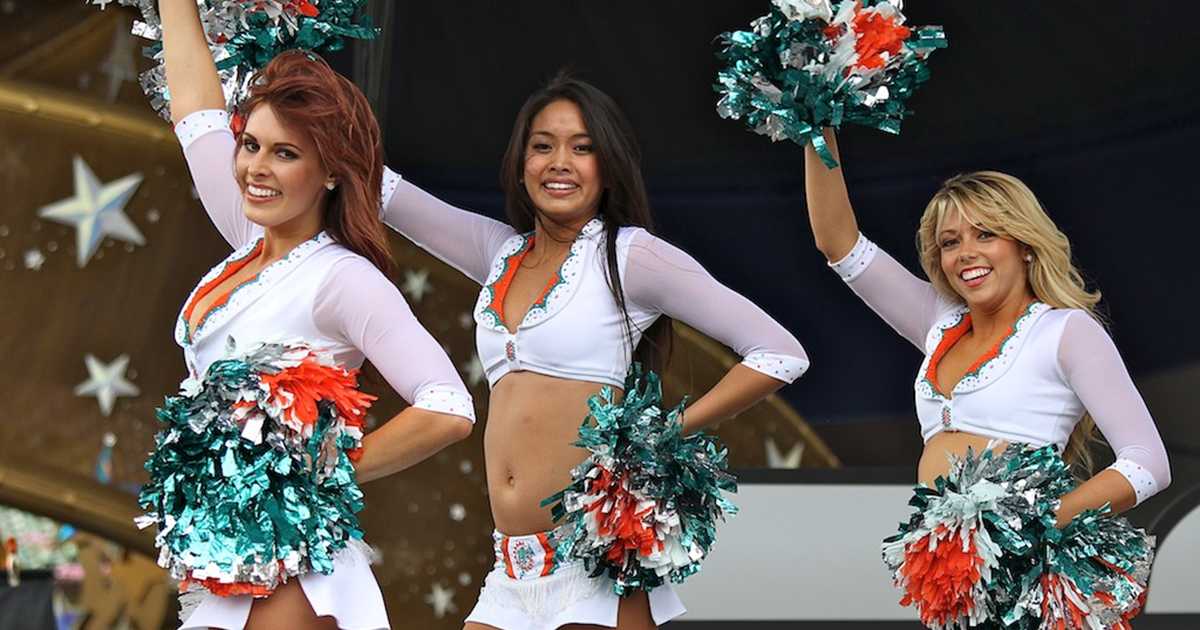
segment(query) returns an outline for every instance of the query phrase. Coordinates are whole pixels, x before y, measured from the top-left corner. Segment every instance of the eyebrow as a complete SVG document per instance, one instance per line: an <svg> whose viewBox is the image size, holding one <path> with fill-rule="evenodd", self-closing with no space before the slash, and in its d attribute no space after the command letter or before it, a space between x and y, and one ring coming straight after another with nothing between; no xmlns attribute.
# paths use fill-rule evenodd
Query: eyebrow
<svg viewBox="0 0 1200 630"><path fill-rule="evenodd" d="M296 145L286 142L281 143L276 143L271 147L275 149L282 148L289 148L298 153L304 152ZM242 133L242 137L258 143L260 142L253 134L243 131Z"/></svg>
<svg viewBox="0 0 1200 630"><path fill-rule="evenodd" d="M550 132L541 130L537 130L530 133L531 137L539 135L548 136L553 138L558 136ZM579 132L568 137L571 139L576 139L581 138L586 139L590 139L590 134L586 132Z"/></svg>

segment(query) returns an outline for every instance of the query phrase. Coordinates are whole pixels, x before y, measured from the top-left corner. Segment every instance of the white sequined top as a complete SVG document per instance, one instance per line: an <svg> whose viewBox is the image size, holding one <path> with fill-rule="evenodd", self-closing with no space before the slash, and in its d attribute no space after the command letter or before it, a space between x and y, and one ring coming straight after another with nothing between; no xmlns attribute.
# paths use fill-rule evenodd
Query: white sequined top
<svg viewBox="0 0 1200 630"><path fill-rule="evenodd" d="M898 332L926 354L915 382L916 409L925 441L942 431L962 431L1003 440L1040 446L1054 444L1064 449L1075 426L1088 411L1118 458L1111 468L1124 475L1135 490L1139 503L1170 484L1169 462L1161 437L1112 340L1102 326L1085 311L1054 308L1036 301L1015 322L1012 330L993 351L980 358L948 394L936 387L936 366L942 355L971 327L967 306L943 298L929 283L919 279L862 235L848 256L830 265L853 291Z"/></svg>
<svg viewBox="0 0 1200 630"><path fill-rule="evenodd" d="M416 407L475 420L473 400L443 349L419 323L401 294L388 278L366 259L340 245L327 232L321 232L221 298L192 331L187 316L196 298L209 286L215 286L239 264L255 257L263 239L263 229L242 213L242 193L232 173L236 144L226 111L205 110L191 114L175 126L200 199L215 226L235 251L208 273L185 302L176 326L176 340L183 348L191 377L201 377L212 362L225 357L230 342L245 350L258 343L298 340L331 353L339 364L351 370L369 359L391 386L405 400Z"/></svg>

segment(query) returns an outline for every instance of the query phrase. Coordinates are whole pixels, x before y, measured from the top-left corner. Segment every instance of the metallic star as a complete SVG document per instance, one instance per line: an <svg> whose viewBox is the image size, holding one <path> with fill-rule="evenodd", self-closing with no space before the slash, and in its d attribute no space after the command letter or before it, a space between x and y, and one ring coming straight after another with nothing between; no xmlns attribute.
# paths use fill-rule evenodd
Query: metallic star
<svg viewBox="0 0 1200 630"><path fill-rule="evenodd" d="M110 103L115 103L124 83L137 80L137 69L134 56L133 40L128 32L127 25L124 19L119 19L116 24L112 47L109 54L100 65L100 72L109 77L106 99Z"/></svg>
<svg viewBox="0 0 1200 630"><path fill-rule="evenodd" d="M457 612L457 607L453 602L454 590L445 588L439 583L433 584L431 592L424 597L425 601L433 607L436 618L443 618L447 612Z"/></svg>
<svg viewBox="0 0 1200 630"><path fill-rule="evenodd" d="M428 281L429 277L429 272L425 268L417 271L406 271L402 291L416 302L420 302L426 293L431 292L432 288Z"/></svg>
<svg viewBox="0 0 1200 630"><path fill-rule="evenodd" d="M24 255L24 264L26 269L31 270L40 270L46 259L40 250L34 248L26 251Z"/></svg>
<svg viewBox="0 0 1200 630"><path fill-rule="evenodd" d="M794 446L785 454L781 453L773 438L767 437L765 443L767 464L769 468L775 468L794 469L799 468L804 450L804 442L799 442Z"/></svg>
<svg viewBox="0 0 1200 630"><path fill-rule="evenodd" d="M485 374L482 364L477 354L473 354L472 358L465 363L461 365L461 369L466 372L466 379L468 384L473 387L477 385L484 380Z"/></svg>
<svg viewBox="0 0 1200 630"><path fill-rule="evenodd" d="M102 186L91 169L80 156L75 156L73 164L75 196L44 207L37 212L40 217L76 227L77 255L77 265L82 269L96 252L104 237L108 236L139 245L145 245L145 239L137 227L124 213L124 207L135 193L143 178L140 172L131 174Z"/></svg>
<svg viewBox="0 0 1200 630"><path fill-rule="evenodd" d="M76 396L93 396L97 398L102 414L106 417L110 415L117 397L135 397L141 394L139 388L125 379L124 375L129 363L129 356L123 354L108 364L104 364L91 354L87 354L84 359L89 375L88 380L76 386L74 392Z"/></svg>

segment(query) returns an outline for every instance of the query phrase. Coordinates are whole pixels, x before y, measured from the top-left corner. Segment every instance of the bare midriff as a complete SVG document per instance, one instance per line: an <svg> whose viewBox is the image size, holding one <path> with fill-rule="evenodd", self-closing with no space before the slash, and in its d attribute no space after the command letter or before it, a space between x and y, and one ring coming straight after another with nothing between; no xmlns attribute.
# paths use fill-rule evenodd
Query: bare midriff
<svg viewBox="0 0 1200 630"><path fill-rule="evenodd" d="M918 482L931 487L938 476L945 476L950 470L949 456L964 457L969 449L978 454L982 452L994 438L958 431L941 431L929 439L925 444L918 466ZM992 451L998 454L1004 450L1008 443L999 439L992 446Z"/></svg>
<svg viewBox="0 0 1200 630"><path fill-rule="evenodd" d="M527 371L507 373L492 389L484 436L485 461L490 504L496 529L507 535L524 535L549 530L555 526L549 508L540 506L543 500L560 491L571 481L570 471L587 457L588 451L572 446L578 439L579 427L588 413L587 401L605 386L599 383L558 378ZM614 388L619 400L620 389Z"/></svg>

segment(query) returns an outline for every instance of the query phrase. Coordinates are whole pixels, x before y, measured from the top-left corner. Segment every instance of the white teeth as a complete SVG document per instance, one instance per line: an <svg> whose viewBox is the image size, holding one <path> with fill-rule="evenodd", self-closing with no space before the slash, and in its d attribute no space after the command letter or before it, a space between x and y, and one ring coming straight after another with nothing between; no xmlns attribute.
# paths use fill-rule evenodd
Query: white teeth
<svg viewBox="0 0 1200 630"><path fill-rule="evenodd" d="M963 271L959 276L965 281L969 281L987 275L992 271L988 268L973 268Z"/></svg>
<svg viewBox="0 0 1200 630"><path fill-rule="evenodd" d="M574 184L566 183L552 182L548 182L543 185L547 188L554 190L568 190L573 189L578 187Z"/></svg>
<svg viewBox="0 0 1200 630"><path fill-rule="evenodd" d="M251 185L247 185L247 191L252 195L258 197L275 197L281 195L281 193L272 189Z"/></svg>

